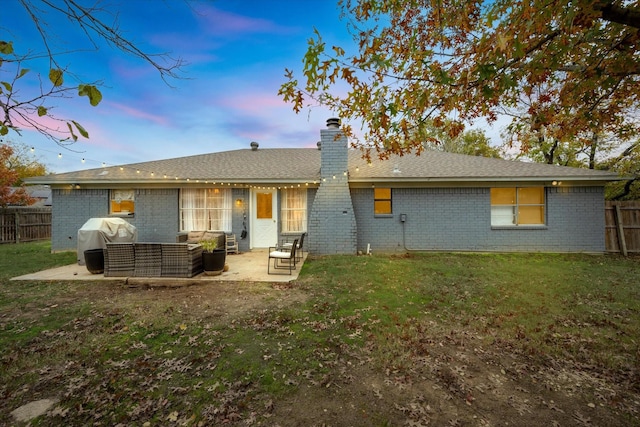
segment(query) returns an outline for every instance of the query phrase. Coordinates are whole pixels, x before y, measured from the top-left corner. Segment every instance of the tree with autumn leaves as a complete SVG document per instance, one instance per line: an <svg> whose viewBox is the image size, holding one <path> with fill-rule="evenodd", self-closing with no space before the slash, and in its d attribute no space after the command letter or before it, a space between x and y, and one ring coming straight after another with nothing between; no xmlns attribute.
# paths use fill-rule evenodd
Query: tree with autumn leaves
<svg viewBox="0 0 640 427"><path fill-rule="evenodd" d="M24 206L32 204L35 200L30 197L23 186L16 187L21 183L21 169L15 166L14 149L5 143L0 146L0 207L4 208L11 205L18 206Z"/></svg>
<svg viewBox="0 0 640 427"><path fill-rule="evenodd" d="M320 33L316 32L303 59L302 79L286 69L287 81L280 87L280 95L298 111L318 103L329 107L346 122L342 128L366 156L376 154L383 159L390 154L419 153L431 143L439 143L432 130L433 125L454 137L481 117L491 123L502 117L511 117L507 141L525 153L546 144L558 151L546 151L547 156L561 150L556 146L571 143L589 146L608 137L623 142L637 140L640 129L638 110L640 102L640 3L609 0L494 0L490 1L426 0L342 0L340 3L357 47L357 52L350 52L339 46L327 46ZM360 133L351 127L355 123L363 125Z"/></svg>

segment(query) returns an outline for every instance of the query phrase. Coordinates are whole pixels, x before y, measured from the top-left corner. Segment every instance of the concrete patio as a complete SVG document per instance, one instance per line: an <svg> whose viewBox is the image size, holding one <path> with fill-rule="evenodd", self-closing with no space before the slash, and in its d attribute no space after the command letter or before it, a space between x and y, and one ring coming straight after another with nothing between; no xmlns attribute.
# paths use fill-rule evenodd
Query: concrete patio
<svg viewBox="0 0 640 427"><path fill-rule="evenodd" d="M268 251L264 249L257 249L239 254L229 254L226 258L226 263L229 267L228 271L216 276L212 276L201 273L191 278L155 277L106 277L102 274L91 274L84 265L73 264L16 277L10 280L49 281L71 281L76 280L91 281L95 280L102 281L118 282L133 286L182 286L212 282L230 281L235 282L289 282L297 279L300 270L306 258L306 253L290 276L287 270L281 270L279 274L267 274Z"/></svg>

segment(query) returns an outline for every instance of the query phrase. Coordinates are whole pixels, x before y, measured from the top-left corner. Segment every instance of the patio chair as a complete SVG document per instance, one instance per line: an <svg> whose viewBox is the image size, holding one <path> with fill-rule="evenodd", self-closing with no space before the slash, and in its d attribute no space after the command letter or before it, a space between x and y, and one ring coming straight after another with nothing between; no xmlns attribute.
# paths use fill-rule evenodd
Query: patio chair
<svg viewBox="0 0 640 427"><path fill-rule="evenodd" d="M303 247L304 243L304 240L307 233L306 232L301 234L300 238L299 238L296 250L296 260L297 262L302 260L304 253ZM285 242L281 245L285 248L289 248L294 244L291 242Z"/></svg>
<svg viewBox="0 0 640 427"><path fill-rule="evenodd" d="M233 253L238 254L239 252L238 243L235 234L227 234L226 237L226 253L228 254Z"/></svg>
<svg viewBox="0 0 640 427"><path fill-rule="evenodd" d="M288 269L290 275L296 267L296 250L298 246L298 239L295 239L291 246L289 248L281 247L269 247L268 274L282 274L280 273L271 273L271 260L273 259L273 270L284 269Z"/></svg>

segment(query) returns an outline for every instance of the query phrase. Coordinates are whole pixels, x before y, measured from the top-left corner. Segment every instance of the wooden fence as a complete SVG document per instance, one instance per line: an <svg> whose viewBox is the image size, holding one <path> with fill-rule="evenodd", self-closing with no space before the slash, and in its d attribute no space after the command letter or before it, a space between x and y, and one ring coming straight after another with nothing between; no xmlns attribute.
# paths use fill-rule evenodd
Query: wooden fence
<svg viewBox="0 0 640 427"><path fill-rule="evenodd" d="M13 207L0 209L0 244L7 243L16 243L50 239L52 218L51 208Z"/></svg>
<svg viewBox="0 0 640 427"><path fill-rule="evenodd" d="M640 253L640 201L606 201L605 209L606 227L606 251L626 255L632 253Z"/></svg>

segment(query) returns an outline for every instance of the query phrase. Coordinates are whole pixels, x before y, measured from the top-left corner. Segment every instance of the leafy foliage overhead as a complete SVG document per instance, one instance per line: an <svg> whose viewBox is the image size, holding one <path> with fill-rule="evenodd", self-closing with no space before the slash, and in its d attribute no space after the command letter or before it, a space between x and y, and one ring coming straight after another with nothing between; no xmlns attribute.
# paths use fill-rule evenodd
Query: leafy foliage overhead
<svg viewBox="0 0 640 427"><path fill-rule="evenodd" d="M59 118L53 114L52 100L76 97L87 97L89 104L95 107L102 101L102 95L98 82L82 82L70 67L61 65L59 61L60 57L75 50L67 46L81 43L80 39L66 40L69 44L61 51L54 49L54 41L60 37L56 32L56 19L63 18L65 23L79 29L96 52L100 50L100 42L142 60L156 69L164 81L178 77L177 72L183 64L182 59L174 59L166 54L152 54L143 50L125 36L125 32L119 28L117 12L113 6L100 1L60 0L54 2L47 0L19 0L21 4L33 23L36 34L41 42L41 51L30 51L24 46L14 46L13 40L0 40L0 136L5 136L12 130L19 133L26 128L32 129L61 145L72 144L80 137L89 138L89 133L77 120ZM39 65L42 58L49 59L49 72L32 70L24 65ZM11 37L11 17L4 17L6 21L0 29L8 31L0 37ZM39 92L28 93L20 89L33 84L39 87ZM34 79L26 84L26 79Z"/></svg>
<svg viewBox="0 0 640 427"><path fill-rule="evenodd" d="M286 70L287 81L280 87L280 93L296 112L316 103L324 104L345 120L363 124L363 141L358 139L349 124L344 126L355 144L382 157L392 153L403 154L423 149L423 143L433 138L428 131L430 122L444 129L453 137L461 132L465 125L482 117L493 123L506 109L521 107L526 98L526 115L519 118L528 122L527 131L544 129L545 134L560 141L573 138L582 133L606 131L626 138L637 133L640 125L634 119L640 100L640 58L637 53L640 42L640 7L638 1L590 0L503 0L481 1L444 0L340 0L359 52L350 56L341 46L327 47L319 32L310 40L305 57L302 82L291 70Z"/></svg>

